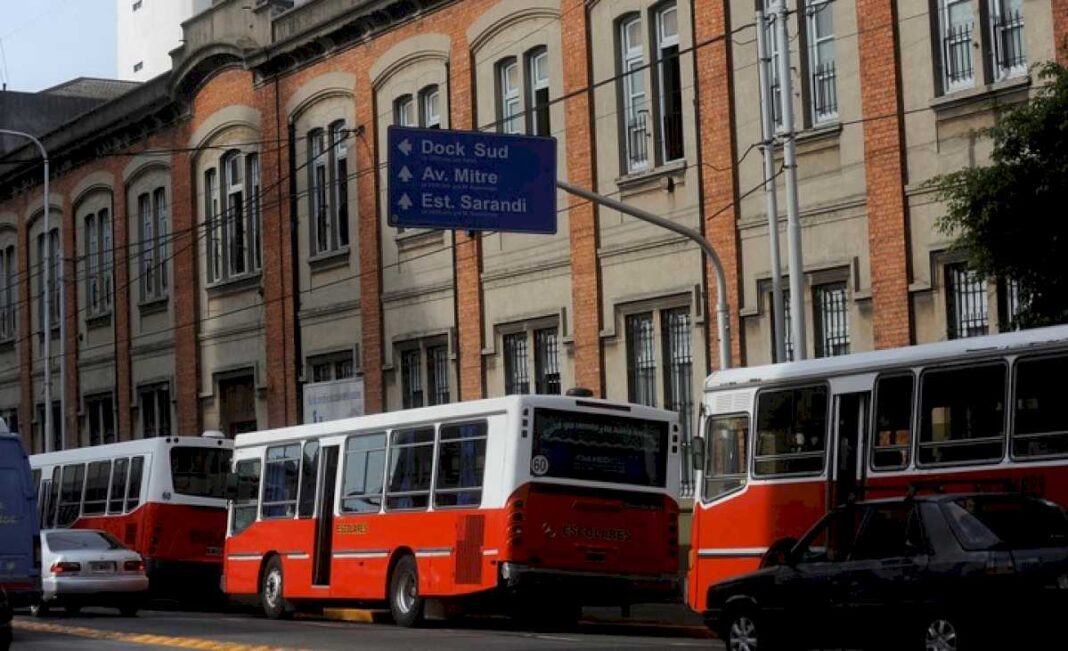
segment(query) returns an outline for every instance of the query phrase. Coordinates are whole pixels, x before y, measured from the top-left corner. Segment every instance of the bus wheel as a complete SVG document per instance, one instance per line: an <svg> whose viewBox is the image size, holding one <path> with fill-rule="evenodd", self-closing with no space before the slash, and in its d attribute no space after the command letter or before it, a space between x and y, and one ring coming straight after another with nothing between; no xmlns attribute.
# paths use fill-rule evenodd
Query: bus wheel
<svg viewBox="0 0 1068 651"><path fill-rule="evenodd" d="M289 615L283 589L283 572L281 560L278 556L273 556L265 566L261 580L260 597L263 610L268 619L280 619Z"/></svg>
<svg viewBox="0 0 1068 651"><path fill-rule="evenodd" d="M415 558L409 555L405 555L395 564L390 581L389 599L390 611L395 622L398 626L407 627L417 626L422 622L424 614L424 601L418 592L418 573Z"/></svg>

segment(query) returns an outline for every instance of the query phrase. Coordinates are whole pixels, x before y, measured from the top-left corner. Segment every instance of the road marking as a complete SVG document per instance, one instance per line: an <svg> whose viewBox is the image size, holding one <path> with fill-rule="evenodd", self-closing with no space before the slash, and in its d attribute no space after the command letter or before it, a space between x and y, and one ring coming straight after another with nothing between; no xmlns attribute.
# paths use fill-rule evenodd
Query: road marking
<svg viewBox="0 0 1068 651"><path fill-rule="evenodd" d="M12 622L14 628L27 631L53 633L70 636L134 644L163 646L175 648L200 649L211 651L288 651L284 648L261 645L250 645L217 641L203 638L181 637L147 634L131 633L41 622L17 619Z"/></svg>

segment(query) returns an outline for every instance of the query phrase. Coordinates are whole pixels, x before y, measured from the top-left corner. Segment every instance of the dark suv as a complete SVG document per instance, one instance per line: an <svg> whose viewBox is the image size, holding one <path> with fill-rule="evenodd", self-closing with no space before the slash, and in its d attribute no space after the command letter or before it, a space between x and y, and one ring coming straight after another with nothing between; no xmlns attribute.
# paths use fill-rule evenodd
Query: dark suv
<svg viewBox="0 0 1068 651"><path fill-rule="evenodd" d="M836 647L945 651L993 648L1001 637L1014 649L1028 635L1040 640L1046 625L1063 615L1068 604L1068 518L1061 507L1044 500L1017 495L988 493L922 496L864 502L840 507L823 517L801 540L784 539L771 546L758 571L710 586L705 622L720 635L731 651L750 651L787 648Z"/></svg>

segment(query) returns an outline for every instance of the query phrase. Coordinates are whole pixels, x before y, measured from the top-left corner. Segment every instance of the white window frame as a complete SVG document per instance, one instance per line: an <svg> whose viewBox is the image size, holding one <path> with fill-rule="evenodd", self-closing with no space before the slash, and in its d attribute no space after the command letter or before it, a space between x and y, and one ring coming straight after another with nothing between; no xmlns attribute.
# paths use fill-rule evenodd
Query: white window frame
<svg viewBox="0 0 1068 651"><path fill-rule="evenodd" d="M975 59L972 53L972 39L974 39L975 15L973 0L939 0L939 46L942 68L942 76L943 92L950 93L974 87L976 80ZM968 64L972 74L966 78L958 80L953 80L950 75L950 52L947 38L951 29L950 20L950 11L952 6L968 6L970 13L970 17L969 42L963 47L968 57Z"/></svg>
<svg viewBox="0 0 1068 651"><path fill-rule="evenodd" d="M103 315L110 313L112 308L111 229L110 211L106 208L93 212L85 216L87 274L86 281L86 310L90 317Z"/></svg>
<svg viewBox="0 0 1068 651"><path fill-rule="evenodd" d="M501 114L500 129L502 133L511 134L521 134L523 129L521 91L521 72L518 61L514 56L499 64L499 102ZM510 80L511 74L514 70L514 80Z"/></svg>
<svg viewBox="0 0 1068 651"><path fill-rule="evenodd" d="M441 128L442 124L440 106L440 87L437 85L430 85L420 91L421 103L421 126L425 128L434 129Z"/></svg>
<svg viewBox="0 0 1068 651"><path fill-rule="evenodd" d="M418 118L414 98L409 94L398 98L395 102L395 121L398 126L407 127L414 127L418 126Z"/></svg>
<svg viewBox="0 0 1068 651"><path fill-rule="evenodd" d="M16 292L17 282L15 274L17 267L15 263L16 249L14 245L0 247L0 341L5 341L14 338L15 332Z"/></svg>
<svg viewBox="0 0 1068 651"><path fill-rule="evenodd" d="M813 124L821 124L834 121L838 118L836 76L836 60L834 26L834 5L832 0L816 0L806 6L809 63L810 111ZM817 93L821 87L820 67L829 63L831 67L830 74L830 92L834 95L829 103L832 108L821 111ZM821 34L819 30L818 14L822 11L830 12L830 34ZM820 46L830 42L831 53L828 61L820 60Z"/></svg>
<svg viewBox="0 0 1068 651"><path fill-rule="evenodd" d="M219 177L217 168L211 168L205 171L205 195L206 227L208 231L207 266L209 282L215 282L223 279L223 247L222 227L223 221L219 204Z"/></svg>
<svg viewBox="0 0 1068 651"><path fill-rule="evenodd" d="M773 127L776 133L780 133L785 129L783 115L779 72L780 60L780 53L777 38L776 21L778 17L776 13L777 0L764 0L763 5L765 20L765 40L769 57L767 74L768 86L768 99L771 105L767 108L771 111Z"/></svg>
<svg viewBox="0 0 1068 651"><path fill-rule="evenodd" d="M627 172L634 172L646 169L649 165L648 145L644 146L644 155L636 150L634 138L644 136L647 141L650 135L648 129L648 110L645 106L647 101L646 81L644 68L645 62L642 42L633 43L629 35L629 28L636 26L638 34L642 34L641 16L635 15L620 22L620 49L623 86L624 115L623 136ZM638 124L642 120L646 121L644 125Z"/></svg>
<svg viewBox="0 0 1068 651"><path fill-rule="evenodd" d="M528 132L532 135L547 137L551 135L551 122L549 132L544 134L538 133L538 116L540 111L548 112L550 108L548 102L540 105L537 100L538 92L545 89L547 96L550 86L550 80L548 51L546 47L539 47L534 49L528 58L528 68L530 93L529 122Z"/></svg>
<svg viewBox="0 0 1068 651"><path fill-rule="evenodd" d="M681 62L678 55L667 61L663 54L664 50L671 47L680 48L680 43L678 29L679 14L677 4L673 3L657 8L655 16L657 48L657 70L659 82L658 87L659 116L658 123L660 160L665 163L683 159L685 155L685 142L681 142L680 155L675 158L669 158L668 151L668 134L667 95L664 81L667 77L666 70L669 65L680 66ZM671 35L664 34L664 16L671 13L675 14L675 33ZM681 114L678 128L681 136Z"/></svg>
<svg viewBox="0 0 1068 651"><path fill-rule="evenodd" d="M999 81L1027 74L1026 46L1024 13L1022 0L990 0L989 23L991 38L993 69L995 80ZM1013 30L1019 30L1020 50L1020 60L1014 65L1004 63L1003 42L1002 37ZM1006 8L1015 13L1018 20L1006 19ZM1008 25L1002 25L1006 20L1011 21ZM1017 7L1005 7L1013 4Z"/></svg>

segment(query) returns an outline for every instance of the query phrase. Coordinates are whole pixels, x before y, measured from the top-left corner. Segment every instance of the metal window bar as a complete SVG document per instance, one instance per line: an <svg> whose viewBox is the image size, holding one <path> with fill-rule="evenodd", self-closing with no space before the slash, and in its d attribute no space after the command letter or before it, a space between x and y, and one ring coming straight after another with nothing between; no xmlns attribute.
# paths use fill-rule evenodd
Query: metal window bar
<svg viewBox="0 0 1068 651"><path fill-rule="evenodd" d="M505 355L506 395L530 393L530 385L527 358L527 332L504 335L503 341Z"/></svg>
<svg viewBox="0 0 1068 651"><path fill-rule="evenodd" d="M401 356L402 386L402 407L405 409L423 407L423 393L421 375L421 355L419 349L411 349L403 352Z"/></svg>
<svg viewBox="0 0 1068 651"><path fill-rule="evenodd" d="M438 345L427 348L427 375L431 390L429 395L430 405L440 405L450 403L450 397L448 375L448 362L447 345Z"/></svg>
<svg viewBox="0 0 1068 651"><path fill-rule="evenodd" d="M1002 278L998 284L999 331L1004 332L1011 330L1019 330L1020 326L1017 321L1021 310L1020 285L1018 280L1013 278Z"/></svg>
<svg viewBox="0 0 1068 651"><path fill-rule="evenodd" d="M561 381L558 357L558 341L556 328L546 328L535 331L535 359L536 393L541 394L561 394Z"/></svg>
<svg viewBox="0 0 1068 651"><path fill-rule="evenodd" d="M667 401L666 408L678 412L681 435L681 448L682 455L680 488L683 496L693 496L694 480L690 457L692 429L693 395L692 384L693 362L692 351L691 318L688 307L662 312L662 330L664 334L664 355L667 368L665 394Z"/></svg>
<svg viewBox="0 0 1068 651"><path fill-rule="evenodd" d="M971 54L972 44L972 28L971 23L948 27L943 39L943 52L947 87L951 88L972 82L974 73Z"/></svg>
<svg viewBox="0 0 1068 651"><path fill-rule="evenodd" d="M817 357L828 357L848 354L850 345L847 294L845 282L819 286L815 288L815 306L818 311L816 321L819 330L817 334Z"/></svg>
<svg viewBox="0 0 1068 651"><path fill-rule="evenodd" d="M1018 8L1007 9L1002 6L1003 0L995 0L995 10L993 18L993 38L995 61L998 77L1003 78L1023 72L1026 68L1026 57L1024 51L1023 29L1024 25L1022 11Z"/></svg>
<svg viewBox="0 0 1068 651"><path fill-rule="evenodd" d="M835 65L833 61L829 61L816 66L812 76L813 106L816 122L835 116L837 112L837 94Z"/></svg>
<svg viewBox="0 0 1068 651"><path fill-rule="evenodd" d="M648 162L648 142L649 138L648 123L648 110L639 110L628 120L627 131L628 168L632 170L640 169L646 166Z"/></svg>
<svg viewBox="0 0 1068 651"><path fill-rule="evenodd" d="M774 306L773 296L769 293L768 299L769 313L772 335L772 344L771 348L774 361L777 363L787 361L793 361L794 357L794 348L792 339L790 301L789 291L785 287L782 291L784 312L784 345L786 356L785 360L777 359L775 342L777 335L775 329Z"/></svg>
<svg viewBox="0 0 1068 651"><path fill-rule="evenodd" d="M648 313L627 316L626 320L626 329L628 356L629 398L631 402L655 407L657 402L656 397L656 374L655 339L652 315Z"/></svg>
<svg viewBox="0 0 1068 651"><path fill-rule="evenodd" d="M981 276L961 263L946 266L946 281L948 317L948 338L953 339L980 336L988 334L988 316L986 287Z"/></svg>

